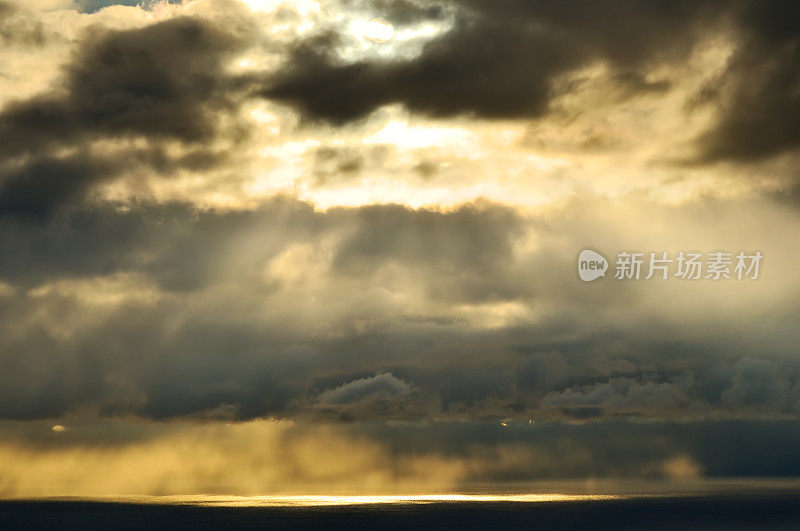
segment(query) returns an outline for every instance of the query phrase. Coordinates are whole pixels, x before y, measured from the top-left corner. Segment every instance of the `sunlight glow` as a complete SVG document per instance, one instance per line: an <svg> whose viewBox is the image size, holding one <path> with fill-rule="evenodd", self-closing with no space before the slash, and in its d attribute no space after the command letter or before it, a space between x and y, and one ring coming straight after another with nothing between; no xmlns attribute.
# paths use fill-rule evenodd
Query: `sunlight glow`
<svg viewBox="0 0 800 531"><path fill-rule="evenodd" d="M472 503L495 503L499 502L528 503L567 501L609 500L622 498L616 495L576 495L549 493L547 494L484 494L480 495L466 494L383 495L279 495L257 496L234 496L220 495L214 496L198 495L176 496L132 496L91 498L95 500L114 501L128 503L188 505L211 507L281 507L342 506L384 504Z"/></svg>
<svg viewBox="0 0 800 531"><path fill-rule="evenodd" d="M456 127L424 126L413 126L404 120L391 120L385 127L376 133L364 139L364 144L392 144L400 147L411 148L419 148L443 145L457 145L466 146L473 139L472 135L468 130Z"/></svg>
<svg viewBox="0 0 800 531"><path fill-rule="evenodd" d="M285 0L242 0L252 11L259 12L272 12L282 6L291 7L301 15L306 16L312 13L319 13L321 8L318 2L311 0L296 0L289 2Z"/></svg>
<svg viewBox="0 0 800 531"><path fill-rule="evenodd" d="M350 25L349 29L352 34L358 37L377 43L383 43L387 42L393 38L395 34L394 27L389 23L380 19L373 19L368 21L362 20L354 20Z"/></svg>

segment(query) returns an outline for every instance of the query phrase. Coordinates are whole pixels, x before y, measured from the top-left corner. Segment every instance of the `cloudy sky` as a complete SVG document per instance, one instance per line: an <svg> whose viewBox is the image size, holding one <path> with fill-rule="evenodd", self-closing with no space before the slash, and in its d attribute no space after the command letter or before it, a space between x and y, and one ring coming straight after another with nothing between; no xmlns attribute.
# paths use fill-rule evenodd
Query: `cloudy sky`
<svg viewBox="0 0 800 531"><path fill-rule="evenodd" d="M492 482L590 478L672 478L800 475L800 301L800 10L794 2L760 1L195 0L180 3L91 0L0 1L0 495L446 491ZM621 252L759 252L764 256L758 280L613 279L615 257ZM605 279L581 282L575 264L581 249L596 249L611 262Z"/></svg>

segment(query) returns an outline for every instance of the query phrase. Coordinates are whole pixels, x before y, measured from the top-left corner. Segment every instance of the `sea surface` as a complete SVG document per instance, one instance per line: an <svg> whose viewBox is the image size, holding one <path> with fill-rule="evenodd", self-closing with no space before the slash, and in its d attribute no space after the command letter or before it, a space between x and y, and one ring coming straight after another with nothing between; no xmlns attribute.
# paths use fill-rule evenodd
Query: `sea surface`
<svg viewBox="0 0 800 531"><path fill-rule="evenodd" d="M418 495L396 496L195 496L17 499L0 501L0 529L264 529L561 529L800 529L800 488L796 483L766 482L756 483L729 483L691 488L651 488L649 493L646 485L619 489L619 493L529 493Z"/></svg>

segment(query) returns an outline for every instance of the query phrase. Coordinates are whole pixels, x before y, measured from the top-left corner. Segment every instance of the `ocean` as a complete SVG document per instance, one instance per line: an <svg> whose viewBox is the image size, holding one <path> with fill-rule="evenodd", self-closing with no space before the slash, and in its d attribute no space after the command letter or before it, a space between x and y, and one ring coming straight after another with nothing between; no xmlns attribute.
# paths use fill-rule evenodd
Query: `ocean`
<svg viewBox="0 0 800 531"><path fill-rule="evenodd" d="M0 529L264 529L543 529L800 529L800 492L761 492L736 494L729 492L696 494L638 495L618 497L579 497L533 501L476 501L468 498L454 500L418 499L316 503L265 503L256 498L251 504L241 497L236 503L219 503L219 498L211 498L208 503L192 498L184 502L172 500L161 502L156 499L115 501L83 499L12 500L0 501Z"/></svg>

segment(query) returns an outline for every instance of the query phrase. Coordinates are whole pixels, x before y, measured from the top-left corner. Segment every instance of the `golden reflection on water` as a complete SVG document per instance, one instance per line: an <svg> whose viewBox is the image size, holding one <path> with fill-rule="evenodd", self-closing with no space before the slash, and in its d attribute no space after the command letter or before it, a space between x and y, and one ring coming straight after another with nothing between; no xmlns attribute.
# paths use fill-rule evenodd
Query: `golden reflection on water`
<svg viewBox="0 0 800 531"><path fill-rule="evenodd" d="M291 507L360 505L379 504L419 504L449 502L453 503L472 502L517 502L522 503L566 501L609 500L621 497L616 495L580 494L575 495L546 493L548 494L510 494L506 495L440 494L410 495L280 495L258 496L200 495L174 496L146 496L105 497L101 500L127 503L186 505L213 507ZM92 501L100 501L97 497Z"/></svg>
<svg viewBox="0 0 800 531"><path fill-rule="evenodd" d="M658 480L607 480L551 481L546 484L509 484L483 485L480 490L474 490L463 493L395 494L361 494L355 493L295 495L291 494L253 495L203 494L181 495L127 495L38 497L34 498L12 497L5 499L13 499L163 505L176 505L210 507L283 507L348 506L379 504L389 505L447 503L492 503L501 502L522 503L608 501L638 498L758 494L763 495L800 493L800 478L705 478L692 481L679 482Z"/></svg>

